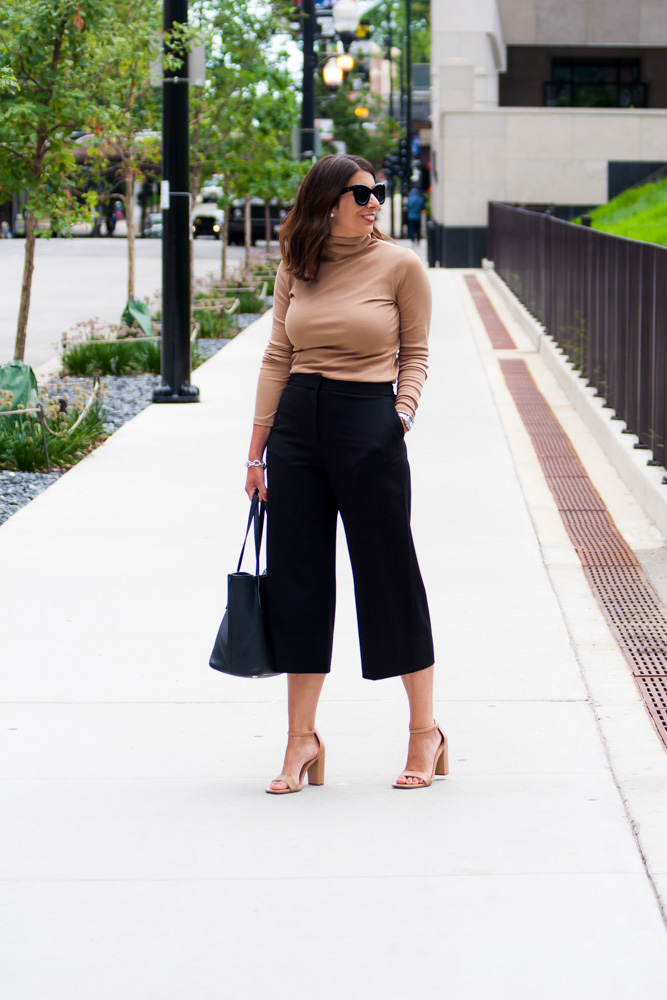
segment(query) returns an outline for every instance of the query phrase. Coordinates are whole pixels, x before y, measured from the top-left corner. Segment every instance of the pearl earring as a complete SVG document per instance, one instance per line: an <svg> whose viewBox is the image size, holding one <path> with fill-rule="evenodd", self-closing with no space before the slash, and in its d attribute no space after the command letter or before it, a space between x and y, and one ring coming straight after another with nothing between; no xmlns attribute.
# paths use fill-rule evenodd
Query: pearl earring
<svg viewBox="0 0 667 1000"><path fill-rule="evenodd" d="M334 216L334 214L333 210L330 214L330 217L333 218Z"/></svg>

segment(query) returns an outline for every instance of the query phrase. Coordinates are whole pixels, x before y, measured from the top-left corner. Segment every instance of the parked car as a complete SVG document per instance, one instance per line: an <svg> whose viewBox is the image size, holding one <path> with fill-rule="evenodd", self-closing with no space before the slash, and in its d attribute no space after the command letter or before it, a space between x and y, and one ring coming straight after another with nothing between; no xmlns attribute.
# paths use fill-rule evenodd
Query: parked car
<svg viewBox="0 0 667 1000"><path fill-rule="evenodd" d="M146 223L143 235L148 238L162 238L162 214L161 213L149 213L147 217Z"/></svg>
<svg viewBox="0 0 667 1000"><path fill-rule="evenodd" d="M214 205L208 204L201 204L196 207L193 213L191 222L192 228L193 238L200 236L211 236L216 239L220 239L224 220L224 212Z"/></svg>
<svg viewBox="0 0 667 1000"><path fill-rule="evenodd" d="M229 210L229 243L243 245L245 232L244 217L244 204L243 200L237 200ZM251 242L253 246L259 240L264 241L266 237L265 202L260 199L252 198L251 203ZM275 200L270 203L270 217L271 239L275 239L279 228L288 209Z"/></svg>
<svg viewBox="0 0 667 1000"><path fill-rule="evenodd" d="M223 188L213 183L208 183L203 186L200 193L202 202L207 203L216 203L223 195Z"/></svg>

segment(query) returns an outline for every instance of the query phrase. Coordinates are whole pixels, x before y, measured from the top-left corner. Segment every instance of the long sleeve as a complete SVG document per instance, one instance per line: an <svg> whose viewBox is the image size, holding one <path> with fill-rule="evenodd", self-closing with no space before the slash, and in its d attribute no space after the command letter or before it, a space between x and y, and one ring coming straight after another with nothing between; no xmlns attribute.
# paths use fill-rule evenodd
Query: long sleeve
<svg viewBox="0 0 667 1000"><path fill-rule="evenodd" d="M415 254L406 259L406 266L397 272L396 295L400 320L399 336L400 342L398 362L399 370L396 409L414 417L427 374L428 340L432 307L432 295L430 283L424 268Z"/></svg>
<svg viewBox="0 0 667 1000"><path fill-rule="evenodd" d="M290 278L281 263L278 269L274 290L273 319L272 333L264 355L260 371L257 388L254 423L263 426L272 427L279 401L290 374L293 349L285 331L285 320L290 301Z"/></svg>
<svg viewBox="0 0 667 1000"><path fill-rule="evenodd" d="M398 382L397 409L415 415L426 376L431 305L431 288L424 266L412 251L371 237L332 237L324 252L316 281L302 281L289 274L281 263L276 278L272 332L261 366L256 399L255 424L271 428L283 390L291 373L317 373L332 379L374 382Z"/></svg>

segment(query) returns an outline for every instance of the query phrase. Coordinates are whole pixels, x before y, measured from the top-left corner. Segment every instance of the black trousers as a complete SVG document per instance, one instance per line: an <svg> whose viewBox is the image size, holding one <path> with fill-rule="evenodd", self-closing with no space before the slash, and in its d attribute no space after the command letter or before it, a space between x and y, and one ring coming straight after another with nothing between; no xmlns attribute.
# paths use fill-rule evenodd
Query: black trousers
<svg viewBox="0 0 667 1000"><path fill-rule="evenodd" d="M367 383L332 380L316 374L292 374L282 395L267 447L268 494L267 545L269 623L278 669L290 673L326 673L330 671L335 610L335 561L337 514L341 513L353 571L363 676L371 680L424 670L435 662L428 605L414 547L410 525L410 475L402 423L396 412L392 383Z"/></svg>

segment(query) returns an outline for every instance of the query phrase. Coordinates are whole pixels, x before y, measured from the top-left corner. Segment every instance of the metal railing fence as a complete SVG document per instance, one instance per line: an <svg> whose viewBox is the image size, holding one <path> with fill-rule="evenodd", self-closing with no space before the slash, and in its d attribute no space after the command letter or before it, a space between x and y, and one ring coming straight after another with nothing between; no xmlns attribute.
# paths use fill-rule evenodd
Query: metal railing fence
<svg viewBox="0 0 667 1000"><path fill-rule="evenodd" d="M496 272L560 346L577 369L639 439L639 447L651 448L655 464L667 466L667 247L626 239L563 221L543 213L492 202L489 207L489 257L494 261Z"/></svg>

